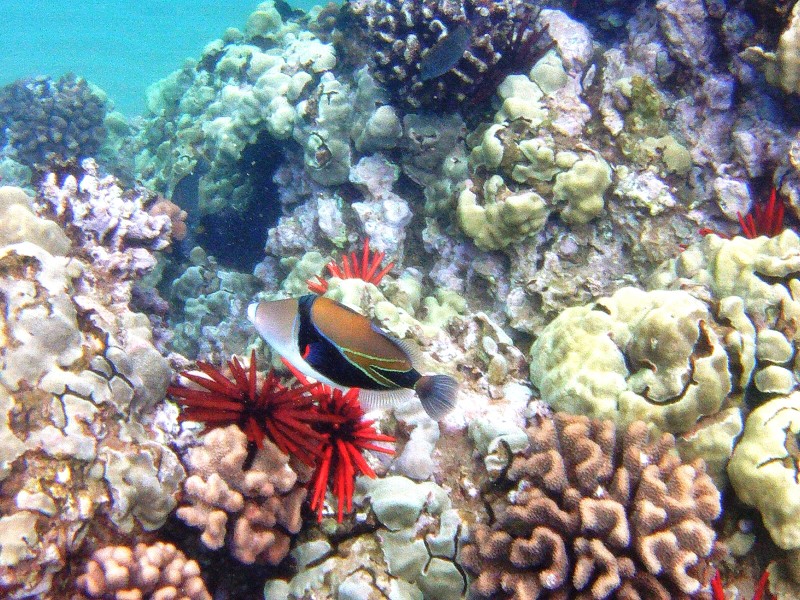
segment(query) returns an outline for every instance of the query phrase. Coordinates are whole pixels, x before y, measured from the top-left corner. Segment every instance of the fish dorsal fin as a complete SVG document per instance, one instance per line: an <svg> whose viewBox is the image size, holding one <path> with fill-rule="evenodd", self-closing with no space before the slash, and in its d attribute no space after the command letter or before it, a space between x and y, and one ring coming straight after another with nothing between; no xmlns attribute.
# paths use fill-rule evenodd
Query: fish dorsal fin
<svg viewBox="0 0 800 600"><path fill-rule="evenodd" d="M360 389L358 399L363 409L367 411L378 409L385 409L397 406L413 398L415 394L414 390L403 388L399 388L392 390L372 390Z"/></svg>
<svg viewBox="0 0 800 600"><path fill-rule="evenodd" d="M422 367L424 360L420 347L413 341L405 339L400 339L392 335L385 333L374 324L373 323L373 328L380 332L395 344L402 349L414 369L418 371L423 371Z"/></svg>

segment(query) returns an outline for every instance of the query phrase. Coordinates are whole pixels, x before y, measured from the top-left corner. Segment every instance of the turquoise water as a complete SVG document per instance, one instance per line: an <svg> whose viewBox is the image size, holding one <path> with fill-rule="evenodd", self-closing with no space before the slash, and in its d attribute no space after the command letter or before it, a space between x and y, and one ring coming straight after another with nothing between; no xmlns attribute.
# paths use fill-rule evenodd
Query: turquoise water
<svg viewBox="0 0 800 600"><path fill-rule="evenodd" d="M248 16L260 2L237 0L106 0L86 2L74 2L63 0L0 0L0 37L3 41L3 51L0 55L0 86L22 77L37 75L58 76L70 71L83 76L106 91L117 109L129 115L134 115L144 111L144 93L147 86L180 67L186 58L197 56L208 42L218 37L229 27L243 27ZM306 10L317 3L310 0L297 0L290 4Z"/></svg>

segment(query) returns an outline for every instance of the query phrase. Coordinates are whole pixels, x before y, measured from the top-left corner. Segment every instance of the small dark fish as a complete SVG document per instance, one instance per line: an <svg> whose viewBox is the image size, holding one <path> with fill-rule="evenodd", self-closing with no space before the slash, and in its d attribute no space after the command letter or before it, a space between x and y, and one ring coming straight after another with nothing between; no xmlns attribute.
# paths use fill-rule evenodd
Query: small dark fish
<svg viewBox="0 0 800 600"><path fill-rule="evenodd" d="M470 44L471 38L470 26L462 23L457 26L428 50L420 62L420 75L423 82L439 77L453 68L463 56Z"/></svg>
<svg viewBox="0 0 800 600"><path fill-rule="evenodd" d="M255 303L248 308L248 315L259 333L277 352L302 373L338 389L360 388L359 400L366 409L386 407L405 400L416 393L427 413L436 420L443 418L454 406L458 385L452 377L440 374L424 375L417 371L412 348L386 334L365 317L339 303L324 297L308 295L299 298Z"/></svg>

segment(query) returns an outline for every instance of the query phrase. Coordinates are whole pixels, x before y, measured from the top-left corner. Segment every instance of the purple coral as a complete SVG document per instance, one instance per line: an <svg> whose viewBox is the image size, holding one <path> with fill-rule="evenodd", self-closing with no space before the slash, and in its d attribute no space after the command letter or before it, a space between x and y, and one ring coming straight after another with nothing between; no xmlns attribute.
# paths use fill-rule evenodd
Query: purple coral
<svg viewBox="0 0 800 600"><path fill-rule="evenodd" d="M720 495L700 460L685 465L674 453L674 438L667 434L652 440L646 423L634 422L618 436L613 423L564 414L553 417L537 417L527 431L530 446L510 464L505 478L517 488L494 505L495 523L475 525L471 541L462 549L461 562L476 578L471 589L480 598L603 600L607 598L662 599L711 598L706 588L714 572L710 560L717 550L711 522L720 514Z"/></svg>

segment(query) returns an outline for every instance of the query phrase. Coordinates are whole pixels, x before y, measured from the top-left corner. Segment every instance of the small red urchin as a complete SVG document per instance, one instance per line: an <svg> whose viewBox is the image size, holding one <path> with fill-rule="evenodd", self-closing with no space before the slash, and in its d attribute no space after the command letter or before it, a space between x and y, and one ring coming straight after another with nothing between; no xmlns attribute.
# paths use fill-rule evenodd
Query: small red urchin
<svg viewBox="0 0 800 600"><path fill-rule="evenodd" d="M359 389L353 387L345 393L321 384L315 392L320 418L313 425L314 429L325 436L318 456L316 468L309 483L311 489L310 508L317 513L318 522L322 520L322 514L328 482L332 480L332 491L337 499L337 522L342 522L344 511L351 512L355 478L360 474L375 479L376 475L364 458L361 452L369 450L393 455L394 449L377 446L373 442L396 442L394 437L377 433L373 420L363 420L364 412L358 400ZM284 359L284 363L301 383L309 385L308 379Z"/></svg>
<svg viewBox="0 0 800 600"><path fill-rule="evenodd" d="M349 256L346 254L342 255L342 264L341 268L335 261L330 261L326 266L330 276L342 279L359 279L377 286L385 275L390 271L394 265L393 261L382 269L378 270L385 256L383 251L370 251L369 238L365 238L362 251L361 263L358 260L356 252L351 252ZM312 293L323 294L327 291L329 284L327 280L318 275L307 281L308 288Z"/></svg>
<svg viewBox="0 0 800 600"><path fill-rule="evenodd" d="M753 600L775 600L775 596L769 592L767 588L768 584L768 572L766 569L762 574L756 586L754 593ZM711 581L712 596L712 600L726 600L720 573L718 569Z"/></svg>
<svg viewBox="0 0 800 600"><path fill-rule="evenodd" d="M742 236L748 239L753 239L760 236L774 237L780 234L784 229L785 202L778 194L774 185L771 189L769 198L766 203L758 202L754 204L751 210L747 215L737 214L742 232ZM720 237L728 239L730 237L705 227L698 230L701 235L715 234Z"/></svg>
<svg viewBox="0 0 800 600"><path fill-rule="evenodd" d="M180 421L195 421L205 423L207 429L236 424L246 435L249 442L261 449L264 437L268 437L283 453L293 455L306 465L313 466L326 436L313 430L311 424L320 418L314 401L320 384L305 381L291 387L284 386L274 372L270 370L259 391L257 384L255 350L252 350L248 372L235 356L228 363L233 379L229 378L209 363L198 361L197 366L203 374L184 372L180 375L205 389L195 389L179 385L170 385L166 392L176 399L181 408Z"/></svg>

